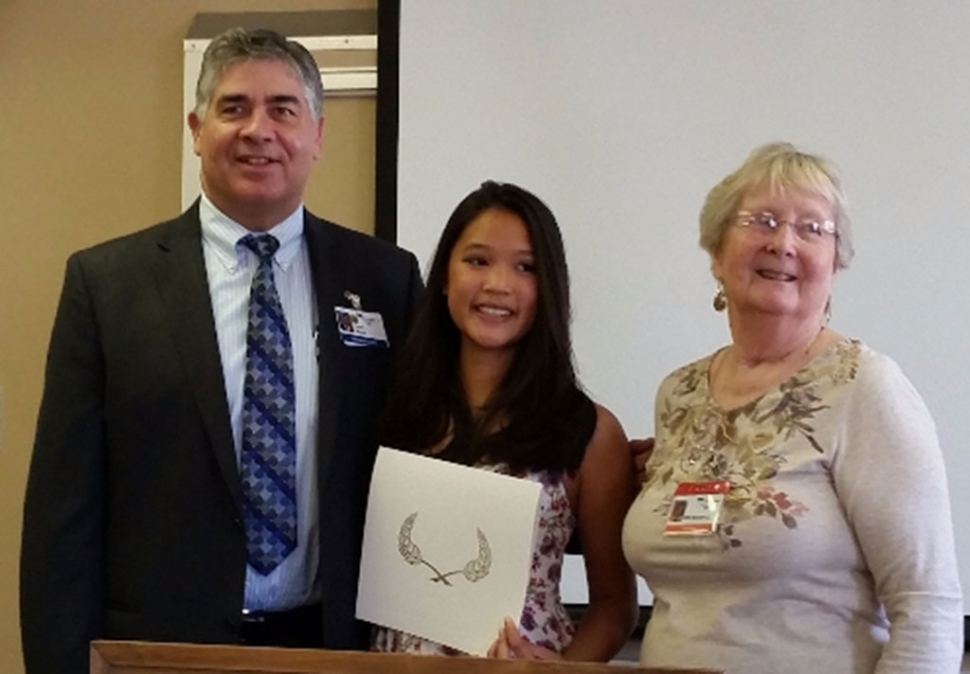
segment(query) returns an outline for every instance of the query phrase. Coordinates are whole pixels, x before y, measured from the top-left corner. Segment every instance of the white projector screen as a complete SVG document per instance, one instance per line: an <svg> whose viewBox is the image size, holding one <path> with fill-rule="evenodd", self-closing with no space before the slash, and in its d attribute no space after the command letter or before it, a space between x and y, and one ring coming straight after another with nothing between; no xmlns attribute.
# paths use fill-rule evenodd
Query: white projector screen
<svg viewBox="0 0 970 674"><path fill-rule="evenodd" d="M548 202L562 226L572 275L575 351L581 379L593 397L614 411L631 437L652 435L654 391L667 372L728 342L725 318L710 309L714 288L706 255L697 246L697 214L707 191L759 144L782 139L832 158L842 170L855 230L857 255L850 269L836 276L832 327L894 358L922 394L935 417L948 468L963 586L970 589L970 519L960 516L970 510L970 414L967 391L970 376L970 4L955 0L670 1L666 0L402 0L400 46L400 127L398 241L427 265L444 222L460 199L486 179L516 182ZM564 577L564 600L586 602L583 568L571 563Z"/></svg>

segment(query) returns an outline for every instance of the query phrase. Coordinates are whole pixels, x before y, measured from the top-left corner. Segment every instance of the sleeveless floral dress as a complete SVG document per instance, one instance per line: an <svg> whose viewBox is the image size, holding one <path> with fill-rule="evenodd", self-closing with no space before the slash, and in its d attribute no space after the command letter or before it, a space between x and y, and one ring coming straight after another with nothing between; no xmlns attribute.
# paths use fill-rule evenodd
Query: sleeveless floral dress
<svg viewBox="0 0 970 674"><path fill-rule="evenodd" d="M520 632L528 642L562 653L570 643L574 632L574 628L562 603L559 590L563 556L575 526L575 519L569 504L563 474L551 471L537 471L524 474L522 478L539 482L542 486L536 535L534 539L529 582L523 611L519 621ZM377 627L374 632L371 650L382 652L402 652L414 654L463 655L456 649L394 629ZM483 469L508 474L505 466L482 466ZM496 633L501 626L496 624Z"/></svg>

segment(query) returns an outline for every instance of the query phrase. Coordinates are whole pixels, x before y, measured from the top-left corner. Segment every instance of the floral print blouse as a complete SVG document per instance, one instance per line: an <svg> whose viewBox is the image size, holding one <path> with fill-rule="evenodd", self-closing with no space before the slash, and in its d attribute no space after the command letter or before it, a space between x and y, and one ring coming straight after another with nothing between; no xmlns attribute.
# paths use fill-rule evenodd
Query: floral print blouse
<svg viewBox="0 0 970 674"><path fill-rule="evenodd" d="M655 408L656 449L647 466L647 479L624 521L623 552L633 569L645 578L655 600L642 645L641 664L653 667L698 667L750 674L957 672L962 648L962 601L957 573L945 471L933 421L918 394L894 362L857 341L844 340L830 346L792 376L753 401L729 411L719 407L708 387L712 355L674 371L659 387ZM675 489L681 483L729 480L717 531L697 537L663 534Z"/></svg>

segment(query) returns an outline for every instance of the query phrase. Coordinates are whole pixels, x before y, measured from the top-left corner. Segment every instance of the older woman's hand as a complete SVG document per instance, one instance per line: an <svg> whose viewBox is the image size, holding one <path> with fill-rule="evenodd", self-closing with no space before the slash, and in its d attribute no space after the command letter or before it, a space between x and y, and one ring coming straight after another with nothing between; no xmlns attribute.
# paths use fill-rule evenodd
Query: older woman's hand
<svg viewBox="0 0 970 674"><path fill-rule="evenodd" d="M557 660L562 659L561 655L553 650L532 644L522 637L512 619L507 617L504 622L503 626L499 631L497 638L488 651L488 657L503 659L518 659Z"/></svg>
<svg viewBox="0 0 970 674"><path fill-rule="evenodd" d="M646 476L645 471L645 466L653 452L655 443L655 439L652 437L642 439L630 439L628 444L633 462L636 476L638 484L642 484L645 480Z"/></svg>

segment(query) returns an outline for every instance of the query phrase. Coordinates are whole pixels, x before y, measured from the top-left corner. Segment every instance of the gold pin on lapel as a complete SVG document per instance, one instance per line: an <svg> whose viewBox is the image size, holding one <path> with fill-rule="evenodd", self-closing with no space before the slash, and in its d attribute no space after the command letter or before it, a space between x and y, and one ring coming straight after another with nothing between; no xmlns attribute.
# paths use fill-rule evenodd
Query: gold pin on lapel
<svg viewBox="0 0 970 674"><path fill-rule="evenodd" d="M351 304L354 309L360 311L362 308L361 303L360 296L356 294L349 291L345 291L344 296Z"/></svg>

